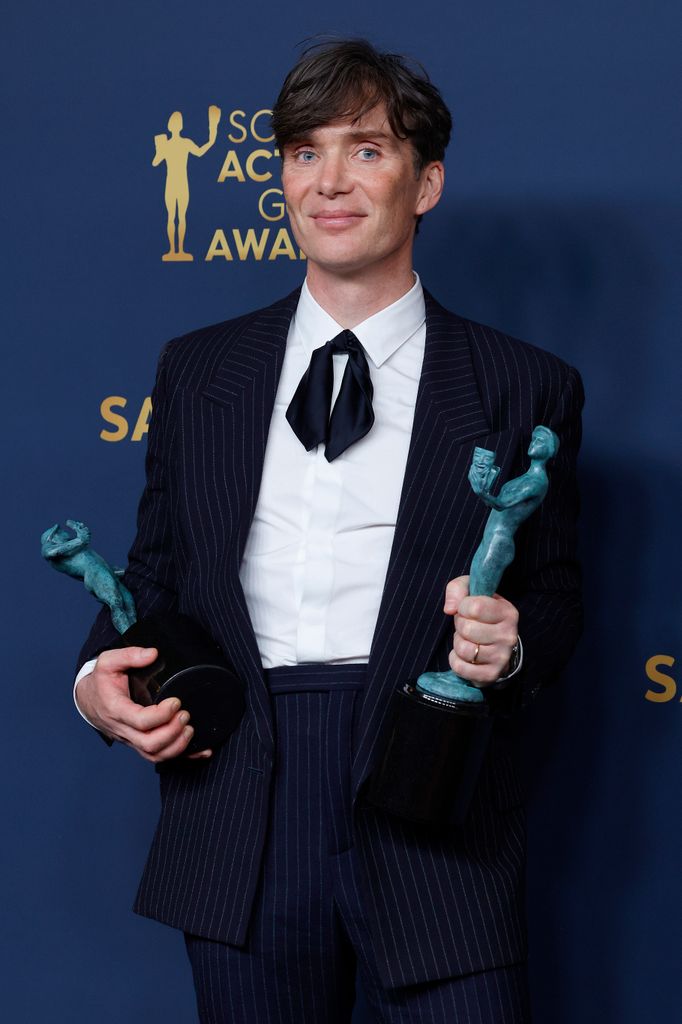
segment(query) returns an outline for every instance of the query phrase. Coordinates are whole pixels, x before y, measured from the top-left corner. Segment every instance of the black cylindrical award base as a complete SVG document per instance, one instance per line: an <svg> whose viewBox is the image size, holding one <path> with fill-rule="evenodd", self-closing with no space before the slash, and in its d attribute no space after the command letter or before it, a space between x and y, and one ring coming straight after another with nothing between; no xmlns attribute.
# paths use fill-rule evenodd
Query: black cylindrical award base
<svg viewBox="0 0 682 1024"><path fill-rule="evenodd" d="M137 622L122 634L118 646L156 647L159 653L157 659L148 667L128 670L130 697L137 703L145 706L158 703L169 697L177 697L189 714L194 734L184 753L192 753L205 749L217 749L239 725L245 709L244 685L208 633L191 618L180 614L161 617L151 617Z"/></svg>
<svg viewBox="0 0 682 1024"><path fill-rule="evenodd" d="M370 780L366 796L367 802L401 818L430 825L461 824L465 819L484 755L491 727L488 706L483 702L450 701L424 695L410 681L395 693L392 701L384 751Z"/></svg>

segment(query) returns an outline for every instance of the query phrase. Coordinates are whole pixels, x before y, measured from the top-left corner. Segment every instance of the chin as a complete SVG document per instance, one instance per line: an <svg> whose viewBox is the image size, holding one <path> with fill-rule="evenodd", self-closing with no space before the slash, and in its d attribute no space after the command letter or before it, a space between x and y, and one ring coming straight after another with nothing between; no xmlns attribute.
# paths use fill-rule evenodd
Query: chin
<svg viewBox="0 0 682 1024"><path fill-rule="evenodd" d="M374 260L370 258L370 254L366 248L360 248L355 245L351 247L320 247L312 246L307 250L305 246L301 246L309 261L317 264L320 268L332 270L358 270L371 265Z"/></svg>
<svg viewBox="0 0 682 1024"><path fill-rule="evenodd" d="M308 257L310 263L314 263L317 267L326 272L342 277L365 271L371 266L365 260L355 259L322 259L316 260L312 257Z"/></svg>

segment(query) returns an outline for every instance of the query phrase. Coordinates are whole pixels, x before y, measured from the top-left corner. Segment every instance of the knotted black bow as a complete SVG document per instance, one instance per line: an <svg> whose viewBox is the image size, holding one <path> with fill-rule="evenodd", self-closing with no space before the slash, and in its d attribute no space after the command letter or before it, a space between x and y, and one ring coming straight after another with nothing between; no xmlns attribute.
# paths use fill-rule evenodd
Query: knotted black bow
<svg viewBox="0 0 682 1024"><path fill-rule="evenodd" d="M366 357L359 341L351 331L345 330L313 351L308 369L304 374L288 407L286 417L297 436L308 452L319 443L325 443L325 456L329 463L355 442L367 434L375 420L372 404L373 389ZM330 419L330 411L333 388L333 353L335 352L348 352L348 358L339 392Z"/></svg>

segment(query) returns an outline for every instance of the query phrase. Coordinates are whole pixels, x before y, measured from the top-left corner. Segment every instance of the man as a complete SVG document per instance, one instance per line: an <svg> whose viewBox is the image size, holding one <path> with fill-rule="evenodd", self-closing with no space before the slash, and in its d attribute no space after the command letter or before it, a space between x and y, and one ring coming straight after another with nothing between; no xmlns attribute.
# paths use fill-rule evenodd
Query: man
<svg viewBox="0 0 682 1024"><path fill-rule="evenodd" d="M379 53L360 40L312 48L287 77L272 114L291 226L308 259L304 288L269 307L171 342L160 358L147 460L147 480L126 579L142 615L180 609L213 633L247 686L248 711L235 735L220 749L182 757L193 730L186 713L171 700L144 710L128 700L126 668L151 662L154 650L109 651L115 632L102 614L80 656L83 664L77 693L82 712L105 736L134 746L161 774L162 812L135 909L185 931L202 1021L349 1021L356 963L369 1001L380 1021L528 1021L523 914L523 814L511 756L515 708L530 700L567 660L580 629L579 573L575 562L575 469L582 395L578 373L551 355L449 313L424 291L411 266L416 224L440 199L451 119L435 86L396 57ZM465 824L428 829L384 814L364 800L392 694L404 680L449 667L486 691L500 711ZM561 438L545 504L517 534L517 556L502 582L505 596L469 598L466 574L487 516L466 482L473 445L494 449L503 480L520 471L533 427L542 422ZM523 665L517 667L519 631L523 640Z"/></svg>

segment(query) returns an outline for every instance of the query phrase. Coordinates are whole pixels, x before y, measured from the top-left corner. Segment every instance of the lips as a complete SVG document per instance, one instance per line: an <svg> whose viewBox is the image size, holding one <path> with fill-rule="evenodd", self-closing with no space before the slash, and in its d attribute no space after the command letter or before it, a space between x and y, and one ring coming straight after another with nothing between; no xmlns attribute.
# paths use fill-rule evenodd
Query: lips
<svg viewBox="0 0 682 1024"><path fill-rule="evenodd" d="M336 210L332 211L326 211L312 215L313 219L323 221L337 220L358 219L367 215L353 211L341 210Z"/></svg>
<svg viewBox="0 0 682 1024"><path fill-rule="evenodd" d="M357 213L353 211L337 210L333 211L326 211L312 216L312 218L316 226L320 229L332 232L344 230L357 225L366 215Z"/></svg>

